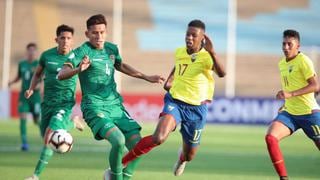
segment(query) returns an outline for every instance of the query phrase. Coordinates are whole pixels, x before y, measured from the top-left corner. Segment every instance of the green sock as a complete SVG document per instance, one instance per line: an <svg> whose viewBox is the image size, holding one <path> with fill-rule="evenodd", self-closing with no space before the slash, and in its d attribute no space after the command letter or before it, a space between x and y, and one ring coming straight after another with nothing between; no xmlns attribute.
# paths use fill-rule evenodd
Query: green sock
<svg viewBox="0 0 320 180"><path fill-rule="evenodd" d="M109 141L112 147L111 148L109 156L109 163L111 170L111 179L120 180L124 179L123 178L122 171L122 158L125 145L125 138L121 131L119 129L115 129L117 130L112 131L106 139ZM105 135L101 136L104 137Z"/></svg>
<svg viewBox="0 0 320 180"><path fill-rule="evenodd" d="M26 119L22 118L20 120L20 132L21 140L22 144L27 144L27 134L26 136L27 132L27 126L26 128L27 123Z"/></svg>
<svg viewBox="0 0 320 180"><path fill-rule="evenodd" d="M138 164L141 159L141 157L136 158L134 161L133 161L129 163L125 169L123 169L123 180L130 180L132 176L134 171ZM130 150L132 149L141 138L140 136L141 135L137 136L138 137L132 140L128 140L126 144L126 147Z"/></svg>
<svg viewBox="0 0 320 180"><path fill-rule="evenodd" d="M50 148L46 146L44 146L41 152L40 158L36 166L34 173L35 175L39 176L44 169L46 165L47 165L49 160L53 155L53 150Z"/></svg>

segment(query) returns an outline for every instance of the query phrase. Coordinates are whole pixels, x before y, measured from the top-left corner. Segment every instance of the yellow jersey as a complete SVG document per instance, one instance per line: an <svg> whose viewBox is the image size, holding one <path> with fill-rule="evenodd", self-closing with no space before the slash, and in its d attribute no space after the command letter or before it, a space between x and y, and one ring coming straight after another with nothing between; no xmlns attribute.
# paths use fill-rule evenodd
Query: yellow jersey
<svg viewBox="0 0 320 180"><path fill-rule="evenodd" d="M314 68L312 61L308 57L302 53L299 53L295 58L287 62L285 57L281 59L278 65L280 70L281 78L282 90L287 92L291 92L302 88L308 85L307 80L312 77L316 74ZM309 93L303 95L292 97L285 100L284 110L291 114L296 115L300 115L311 114L313 109L319 109L319 107L314 96L314 93Z"/></svg>
<svg viewBox="0 0 320 180"><path fill-rule="evenodd" d="M173 98L184 102L193 105L199 105L205 101L211 101L213 97L214 91L214 81L212 68L213 66L213 61L209 53L203 48L198 52L191 55L188 54L186 47L181 47L183 48L178 48L175 52L175 66L174 79L171 87L169 92Z"/></svg>

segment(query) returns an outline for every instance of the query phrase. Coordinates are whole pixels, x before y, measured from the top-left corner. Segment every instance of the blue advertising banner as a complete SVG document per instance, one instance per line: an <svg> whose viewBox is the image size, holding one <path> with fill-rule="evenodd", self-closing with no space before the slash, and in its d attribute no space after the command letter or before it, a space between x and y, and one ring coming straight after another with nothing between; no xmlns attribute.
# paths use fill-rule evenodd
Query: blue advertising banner
<svg viewBox="0 0 320 180"><path fill-rule="evenodd" d="M268 124L274 119L278 112L278 110L282 105L284 101L277 100L270 98L258 98L239 97L230 99L226 98L215 98L213 102L208 106L208 110L207 123L222 123L243 124Z"/></svg>

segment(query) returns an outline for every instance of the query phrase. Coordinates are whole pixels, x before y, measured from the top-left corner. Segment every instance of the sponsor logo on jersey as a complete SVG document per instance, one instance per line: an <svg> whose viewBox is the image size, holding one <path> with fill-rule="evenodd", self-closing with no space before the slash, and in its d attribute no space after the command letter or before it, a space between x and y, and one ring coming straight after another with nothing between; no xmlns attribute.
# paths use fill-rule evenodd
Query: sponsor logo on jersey
<svg viewBox="0 0 320 180"><path fill-rule="evenodd" d="M92 61L103 61L103 59L95 58L96 59L92 59Z"/></svg>
<svg viewBox="0 0 320 180"><path fill-rule="evenodd" d="M171 111L174 109L174 106L168 105L168 110Z"/></svg>
<svg viewBox="0 0 320 180"><path fill-rule="evenodd" d="M56 62L48 62L48 64L58 65L58 63Z"/></svg>
<svg viewBox="0 0 320 180"><path fill-rule="evenodd" d="M100 113L97 114L98 117L103 118L106 116L104 114L100 112Z"/></svg>

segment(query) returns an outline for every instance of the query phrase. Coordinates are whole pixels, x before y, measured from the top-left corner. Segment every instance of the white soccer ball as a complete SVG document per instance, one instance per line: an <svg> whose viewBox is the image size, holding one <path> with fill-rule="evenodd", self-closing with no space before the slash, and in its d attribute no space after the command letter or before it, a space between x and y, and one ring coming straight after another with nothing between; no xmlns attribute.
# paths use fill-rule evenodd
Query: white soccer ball
<svg viewBox="0 0 320 180"><path fill-rule="evenodd" d="M70 133L63 129L58 129L60 130L56 130L51 133L49 143L50 146L55 152L60 153L64 153L68 152L72 149L73 143L73 138Z"/></svg>

